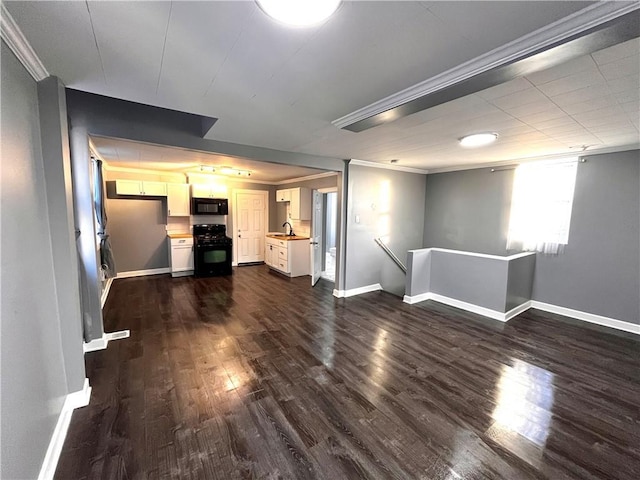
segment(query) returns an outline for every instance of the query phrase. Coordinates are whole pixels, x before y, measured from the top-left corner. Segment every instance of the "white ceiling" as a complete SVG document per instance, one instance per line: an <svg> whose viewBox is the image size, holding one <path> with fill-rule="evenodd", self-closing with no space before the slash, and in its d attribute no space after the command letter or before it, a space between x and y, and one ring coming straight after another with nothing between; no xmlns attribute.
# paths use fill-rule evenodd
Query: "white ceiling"
<svg viewBox="0 0 640 480"><path fill-rule="evenodd" d="M207 138L288 151L380 162L399 159L401 165L429 169L513 160L518 158L574 152L586 144L589 151L638 145L640 45L637 39L570 62L357 134L334 127L330 121L427 79L584 8L592 2L345 2L336 14L323 25L307 29L283 27L265 16L253 1L219 2L147 2L8 2L4 3L50 73L58 75L68 87L118 98L219 118ZM499 142L489 147L473 150L460 149L457 138L480 129L499 132Z"/></svg>

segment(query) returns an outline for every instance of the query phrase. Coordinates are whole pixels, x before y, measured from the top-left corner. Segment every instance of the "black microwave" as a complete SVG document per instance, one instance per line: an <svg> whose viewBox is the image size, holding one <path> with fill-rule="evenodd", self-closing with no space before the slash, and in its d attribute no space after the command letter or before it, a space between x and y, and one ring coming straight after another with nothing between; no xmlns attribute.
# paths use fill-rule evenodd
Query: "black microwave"
<svg viewBox="0 0 640 480"><path fill-rule="evenodd" d="M191 213L193 215L228 215L228 200L219 198L192 198Z"/></svg>

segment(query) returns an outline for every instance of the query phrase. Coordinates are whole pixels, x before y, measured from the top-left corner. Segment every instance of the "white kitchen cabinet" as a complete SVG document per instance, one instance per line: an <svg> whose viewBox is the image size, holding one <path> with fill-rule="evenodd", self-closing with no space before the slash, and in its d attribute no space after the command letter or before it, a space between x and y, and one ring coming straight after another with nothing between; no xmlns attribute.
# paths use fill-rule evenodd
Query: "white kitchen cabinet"
<svg viewBox="0 0 640 480"><path fill-rule="evenodd" d="M184 276L193 274L194 266L194 256L193 237L187 238L169 238L170 248L170 265L172 277Z"/></svg>
<svg viewBox="0 0 640 480"><path fill-rule="evenodd" d="M227 198L227 192L226 187L222 186L218 184L191 184L191 196L198 198Z"/></svg>
<svg viewBox="0 0 640 480"><path fill-rule="evenodd" d="M291 277L295 277L310 274L310 254L309 239L291 240L284 240L267 236L265 243L266 247L265 256L265 263L270 267L282 273Z"/></svg>
<svg viewBox="0 0 640 480"><path fill-rule="evenodd" d="M280 190L276 190L276 201L279 202L290 202L291 198L291 189L284 189Z"/></svg>
<svg viewBox="0 0 640 480"><path fill-rule="evenodd" d="M181 184L167 183L167 212L168 216L190 216L190 209L189 184Z"/></svg>
<svg viewBox="0 0 640 480"><path fill-rule="evenodd" d="M163 182L128 180L116 180L116 193L119 195L153 196L167 196L167 184Z"/></svg>
<svg viewBox="0 0 640 480"><path fill-rule="evenodd" d="M310 189L301 187L291 189L290 213L291 218L297 220L311 220L311 194Z"/></svg>
<svg viewBox="0 0 640 480"><path fill-rule="evenodd" d="M311 220L311 193L310 189L303 187L296 187L298 188L293 188L276 191L276 202L290 202L290 217L295 220Z"/></svg>

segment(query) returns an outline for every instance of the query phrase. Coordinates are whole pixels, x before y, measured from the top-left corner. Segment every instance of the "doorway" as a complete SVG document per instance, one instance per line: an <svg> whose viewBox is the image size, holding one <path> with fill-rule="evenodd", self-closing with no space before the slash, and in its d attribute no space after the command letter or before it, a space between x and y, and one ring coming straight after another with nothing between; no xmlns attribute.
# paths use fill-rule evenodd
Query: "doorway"
<svg viewBox="0 0 640 480"><path fill-rule="evenodd" d="M320 277L335 283L336 267L337 219L337 187L313 190L312 230L311 234L312 238L311 244L312 284L314 286Z"/></svg>
<svg viewBox="0 0 640 480"><path fill-rule="evenodd" d="M236 265L260 262L264 261L266 228L268 216L268 191L235 189L233 193L233 223L232 228Z"/></svg>

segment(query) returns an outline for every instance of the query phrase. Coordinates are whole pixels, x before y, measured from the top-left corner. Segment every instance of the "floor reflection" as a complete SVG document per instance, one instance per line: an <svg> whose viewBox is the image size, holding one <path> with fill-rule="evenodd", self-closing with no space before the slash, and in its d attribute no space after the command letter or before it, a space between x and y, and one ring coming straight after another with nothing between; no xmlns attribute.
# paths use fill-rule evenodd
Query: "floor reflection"
<svg viewBox="0 0 640 480"><path fill-rule="evenodd" d="M517 433L539 446L544 446L548 437L551 418L551 411L554 400L554 374L546 370L520 360L515 360L512 367L504 366L498 384L497 404L492 416L499 426Z"/></svg>
<svg viewBox="0 0 640 480"><path fill-rule="evenodd" d="M333 369L335 354L335 318L332 316L326 316L322 322L321 331L321 356L323 365L329 370Z"/></svg>

